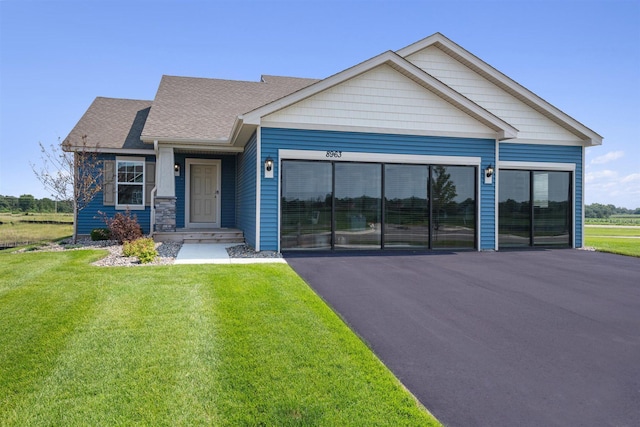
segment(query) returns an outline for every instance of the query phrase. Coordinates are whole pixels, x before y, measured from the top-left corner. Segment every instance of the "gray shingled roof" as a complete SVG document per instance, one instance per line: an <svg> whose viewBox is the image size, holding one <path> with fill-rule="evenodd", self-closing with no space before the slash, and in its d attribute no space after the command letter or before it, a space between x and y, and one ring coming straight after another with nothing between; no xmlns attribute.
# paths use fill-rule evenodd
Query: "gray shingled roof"
<svg viewBox="0 0 640 427"><path fill-rule="evenodd" d="M314 79L268 76L263 76L261 82L254 82L171 76L163 76L142 134L145 139L206 141L225 140L229 137L234 123L237 116L269 103L297 91L318 81Z"/></svg>
<svg viewBox="0 0 640 427"><path fill-rule="evenodd" d="M82 136L87 135L87 146L105 149L150 149L150 145L142 143L140 136L151 107L153 101L122 99L97 97L67 137L65 141L76 147L82 146Z"/></svg>

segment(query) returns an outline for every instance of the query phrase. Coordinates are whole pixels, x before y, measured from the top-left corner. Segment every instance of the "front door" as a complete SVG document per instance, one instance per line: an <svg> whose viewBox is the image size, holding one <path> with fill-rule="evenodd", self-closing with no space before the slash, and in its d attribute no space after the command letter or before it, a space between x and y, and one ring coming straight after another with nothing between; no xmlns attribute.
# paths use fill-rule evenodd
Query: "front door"
<svg viewBox="0 0 640 427"><path fill-rule="evenodd" d="M188 176L187 227L195 228L220 227L219 220L220 170L220 160L198 160L194 159L187 162Z"/></svg>

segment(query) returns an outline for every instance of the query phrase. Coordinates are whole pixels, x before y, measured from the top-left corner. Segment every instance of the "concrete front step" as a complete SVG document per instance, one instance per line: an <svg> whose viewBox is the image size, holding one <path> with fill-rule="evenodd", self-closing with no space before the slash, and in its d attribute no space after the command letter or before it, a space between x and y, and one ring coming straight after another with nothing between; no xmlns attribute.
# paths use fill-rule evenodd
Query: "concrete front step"
<svg viewBox="0 0 640 427"><path fill-rule="evenodd" d="M229 229L183 230L185 229L172 232L156 232L153 236L155 241L166 242L206 243L244 243L244 236L242 231L237 229Z"/></svg>
<svg viewBox="0 0 640 427"><path fill-rule="evenodd" d="M236 243L240 244L244 243L244 238L240 237L241 238L198 238L184 239L182 243Z"/></svg>

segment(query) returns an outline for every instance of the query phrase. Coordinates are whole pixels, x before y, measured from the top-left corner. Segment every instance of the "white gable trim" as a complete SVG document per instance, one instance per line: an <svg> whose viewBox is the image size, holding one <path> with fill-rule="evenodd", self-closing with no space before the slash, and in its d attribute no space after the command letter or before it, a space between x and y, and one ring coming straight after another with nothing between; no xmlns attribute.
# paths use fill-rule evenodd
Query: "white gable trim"
<svg viewBox="0 0 640 427"><path fill-rule="evenodd" d="M578 136L590 145L601 145L603 137L598 134L541 98L455 43L440 33L437 33L397 51L398 55L404 58L430 46L435 46L470 68L493 83L561 126Z"/></svg>
<svg viewBox="0 0 640 427"><path fill-rule="evenodd" d="M245 125L261 125L261 118L303 100L383 64L389 65L397 71L409 78L491 129L495 131L494 137L500 140L516 138L518 134L518 130L504 121L457 92L451 88L414 65L389 50L382 54L285 97L238 117L237 122L241 122Z"/></svg>

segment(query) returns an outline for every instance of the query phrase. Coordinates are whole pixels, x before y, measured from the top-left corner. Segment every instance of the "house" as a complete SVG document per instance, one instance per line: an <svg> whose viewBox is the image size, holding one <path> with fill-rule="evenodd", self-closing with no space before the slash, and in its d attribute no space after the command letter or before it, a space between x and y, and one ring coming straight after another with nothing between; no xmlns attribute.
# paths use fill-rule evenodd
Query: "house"
<svg viewBox="0 0 640 427"><path fill-rule="evenodd" d="M135 213L145 232L160 240L179 240L196 231L240 230L247 244L261 251L419 248L495 250L511 247L581 247L583 243L583 205L585 148L602 144L602 137L442 35L438 33L399 50L386 52L322 80L265 76L258 82L163 76L154 101L97 98L66 139L78 148L83 135L100 156L104 169L104 189L78 217L78 233L85 234L102 225L97 211L110 215L128 208Z"/></svg>

